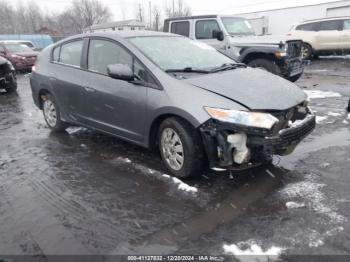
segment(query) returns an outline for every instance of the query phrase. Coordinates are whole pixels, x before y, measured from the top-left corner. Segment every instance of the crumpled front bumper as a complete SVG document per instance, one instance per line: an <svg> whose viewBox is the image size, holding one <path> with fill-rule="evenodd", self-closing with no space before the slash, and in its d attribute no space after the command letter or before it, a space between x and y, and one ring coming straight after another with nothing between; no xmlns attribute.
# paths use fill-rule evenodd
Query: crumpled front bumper
<svg viewBox="0 0 350 262"><path fill-rule="evenodd" d="M315 129L316 125L316 118L314 114L308 114L298 125L284 129L279 131L278 135L268 137L260 138L252 138L250 142L252 144L258 145L262 145L264 149L264 152L269 153L267 154L286 155L292 153L296 146L307 136Z"/></svg>
<svg viewBox="0 0 350 262"><path fill-rule="evenodd" d="M236 125L217 121L212 119L208 121L200 127L204 145L208 158L211 167L224 167L238 169L246 169L249 165L253 166L257 163L266 161L266 156L273 155L287 155L293 152L296 146L308 135L313 131L316 125L316 117L310 110L303 120L299 120L297 124L292 124L291 126L281 130L276 134L270 134L266 133L266 130L260 130L255 128L243 127L239 127ZM247 134L247 146L251 152L251 158L249 163L241 164L237 164L233 161L233 157L234 148L227 142L227 138L230 134L239 133L239 132Z"/></svg>

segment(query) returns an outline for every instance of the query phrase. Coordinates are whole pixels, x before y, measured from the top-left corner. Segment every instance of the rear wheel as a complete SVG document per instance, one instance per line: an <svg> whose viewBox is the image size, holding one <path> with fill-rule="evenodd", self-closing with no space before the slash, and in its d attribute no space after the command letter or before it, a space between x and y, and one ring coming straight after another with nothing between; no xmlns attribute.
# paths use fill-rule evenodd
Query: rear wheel
<svg viewBox="0 0 350 262"><path fill-rule="evenodd" d="M301 50L302 54L302 59L307 60L311 59L313 53L313 49L312 48L309 44L303 43L302 46Z"/></svg>
<svg viewBox="0 0 350 262"><path fill-rule="evenodd" d="M43 112L44 118L47 124L52 131L57 132L61 132L65 130L68 126L67 123L63 122L61 119L60 112L59 108L52 95L48 94L44 96L43 107Z"/></svg>
<svg viewBox="0 0 350 262"><path fill-rule="evenodd" d="M175 176L181 178L188 178L200 175L200 173L203 169L205 164L205 160L202 142L200 135L197 130L188 123L180 118L173 117L165 120L160 126L158 137L159 148L162 159L168 170Z"/></svg>
<svg viewBox="0 0 350 262"><path fill-rule="evenodd" d="M281 75L281 71L279 67L272 61L267 59L261 58L259 59L255 59L248 63L248 66L255 68L259 68L267 71L274 74L279 76Z"/></svg>

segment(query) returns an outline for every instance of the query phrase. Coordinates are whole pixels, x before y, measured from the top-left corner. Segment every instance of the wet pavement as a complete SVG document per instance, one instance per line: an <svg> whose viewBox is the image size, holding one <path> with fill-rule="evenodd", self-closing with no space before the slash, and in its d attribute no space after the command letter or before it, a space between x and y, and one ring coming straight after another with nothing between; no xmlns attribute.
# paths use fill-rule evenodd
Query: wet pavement
<svg viewBox="0 0 350 262"><path fill-rule="evenodd" d="M350 92L350 59L332 57L315 61L308 67L305 76L296 83L306 89L311 98L311 106L318 116L318 128L297 149L292 155L282 158L274 157L274 164L264 169L252 170L244 173L210 172L200 174L199 178L188 181L180 181L169 176L163 166L158 154L111 137L81 128L69 128L65 134L52 134L46 126L41 112L33 105L28 77L20 75L18 94L0 93L0 255L32 255L41 261L47 261L47 255L169 254L250 254L281 255L305 255L316 254L339 255L350 254L350 118L345 110Z"/></svg>

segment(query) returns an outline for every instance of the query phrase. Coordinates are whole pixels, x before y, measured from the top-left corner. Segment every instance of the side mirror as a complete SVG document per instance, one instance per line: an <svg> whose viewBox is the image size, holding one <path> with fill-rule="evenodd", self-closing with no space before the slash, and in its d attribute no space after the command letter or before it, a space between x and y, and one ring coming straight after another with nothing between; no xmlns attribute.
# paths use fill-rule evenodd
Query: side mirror
<svg viewBox="0 0 350 262"><path fill-rule="evenodd" d="M218 40L219 41L223 41L224 39L224 35L223 31L219 30L213 30L212 35L212 37Z"/></svg>
<svg viewBox="0 0 350 262"><path fill-rule="evenodd" d="M113 64L107 66L107 72L110 77L116 79L127 81L133 81L135 78L134 74L132 70L128 65L122 64Z"/></svg>

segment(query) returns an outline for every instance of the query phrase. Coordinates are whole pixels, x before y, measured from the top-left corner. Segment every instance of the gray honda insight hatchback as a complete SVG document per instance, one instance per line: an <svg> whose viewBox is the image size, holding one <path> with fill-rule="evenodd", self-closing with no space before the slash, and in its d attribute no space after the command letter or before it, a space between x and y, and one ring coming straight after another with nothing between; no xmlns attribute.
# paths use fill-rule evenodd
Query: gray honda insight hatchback
<svg viewBox="0 0 350 262"><path fill-rule="evenodd" d="M291 153L299 142L315 128L315 116L309 108L307 97L299 87L279 77L259 69L250 68L231 59L206 44L173 34L145 31L95 33L78 35L61 41L43 50L38 59L30 79L32 92L35 103L42 110L47 125L54 131L62 131L69 125L79 125L100 131L148 148L158 146L163 162L173 175L184 178L198 175L204 167L219 167L227 169L240 170L264 164L272 154L285 155Z"/></svg>

